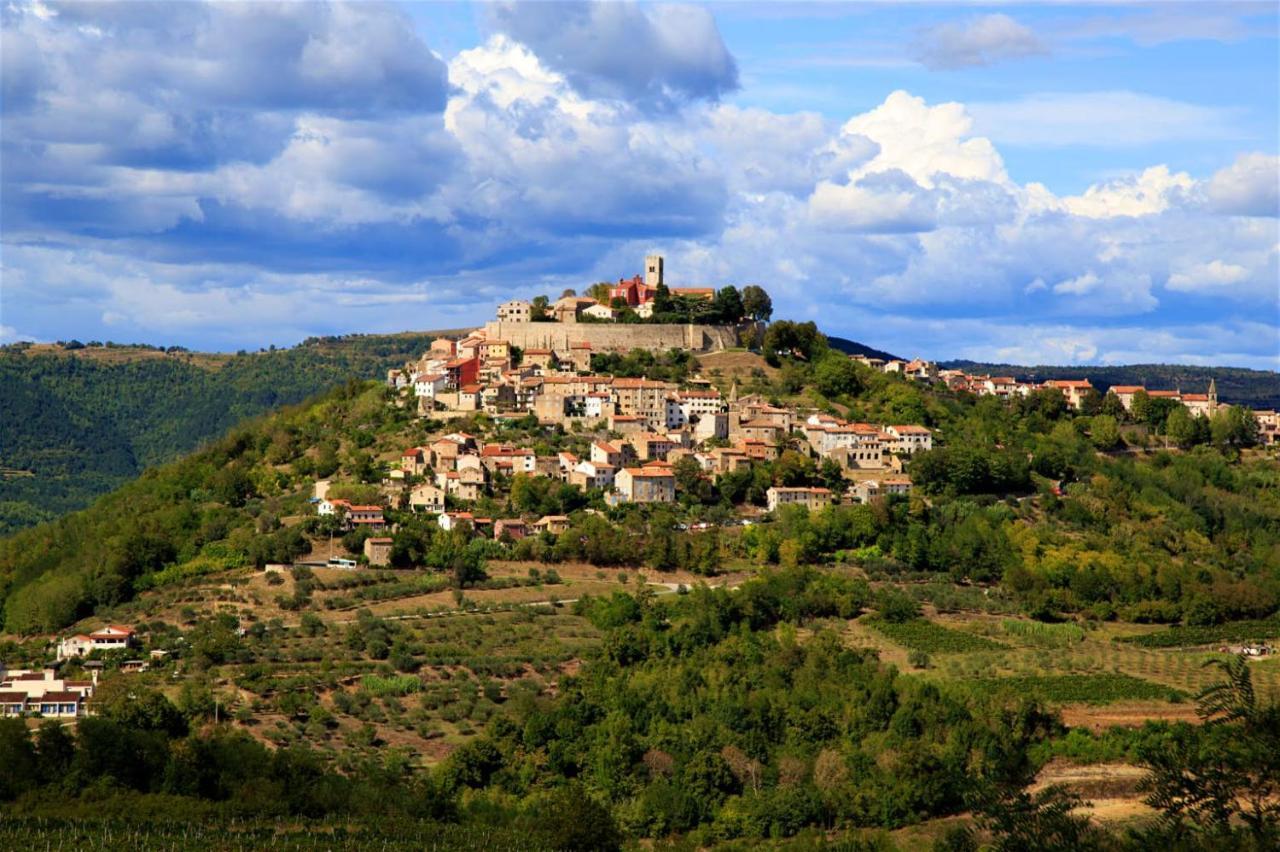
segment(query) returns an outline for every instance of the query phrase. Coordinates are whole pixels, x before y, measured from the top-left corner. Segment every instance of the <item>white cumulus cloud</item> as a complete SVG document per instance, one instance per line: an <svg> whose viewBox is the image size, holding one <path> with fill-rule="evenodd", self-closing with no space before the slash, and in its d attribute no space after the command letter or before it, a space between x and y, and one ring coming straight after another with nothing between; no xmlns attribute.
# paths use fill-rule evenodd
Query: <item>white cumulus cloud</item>
<svg viewBox="0 0 1280 852"><path fill-rule="evenodd" d="M1280 216L1280 156L1257 153L1240 155L1233 164L1215 173L1209 182L1207 190L1210 203L1216 210L1226 213L1249 216Z"/></svg>
<svg viewBox="0 0 1280 852"><path fill-rule="evenodd" d="M1150 130L1133 129L1166 104L1128 95L1028 101L1020 114L895 92L845 121L722 103L738 73L706 9L641 5L495 9L494 34L444 64L397 11L374 5L293 4L253 16L253 7L186 4L59 6L51 17L4 8L3 321L40 339L99 336L238 347L291 342L313 333L455 326L482 320L495 302L633 274L643 254L660 250L675 284L762 283L773 293L778 315L817 320L829 331L906 354L1053 360L1191 360L1275 366L1280 337L1276 156L1254 151L1212 175L1156 163L1069 196L1010 177L1000 148L1034 138L1027 124L1069 106L1045 134L1111 133L1114 139L1172 138L1197 121L1224 118L1184 110ZM657 55L630 64L642 41ZM989 46L975 49L984 62L1000 54ZM273 78L268 57L286 58Z"/></svg>
<svg viewBox="0 0 1280 852"><path fill-rule="evenodd" d="M1200 290L1212 290L1239 284L1247 280L1250 276L1249 270L1243 266L1218 260L1214 260L1207 263L1196 264L1170 276L1166 285L1168 289L1180 291L1193 292Z"/></svg>

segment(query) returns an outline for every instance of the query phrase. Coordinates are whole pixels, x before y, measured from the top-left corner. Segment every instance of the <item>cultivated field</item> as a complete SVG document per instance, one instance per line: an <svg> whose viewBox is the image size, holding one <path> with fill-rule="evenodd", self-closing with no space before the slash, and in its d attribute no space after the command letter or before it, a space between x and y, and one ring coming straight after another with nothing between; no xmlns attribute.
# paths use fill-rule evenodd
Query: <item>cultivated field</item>
<svg viewBox="0 0 1280 852"><path fill-rule="evenodd" d="M1164 630L1127 624L1047 625L1025 619L975 614L941 614L926 609L927 619L896 625L881 623L873 614L849 622L844 631L850 644L878 649L882 659L924 677L971 690L1035 693L1062 709L1067 725L1099 729L1112 725L1139 725L1148 719L1195 720L1193 695L1220 676L1203 664L1221 656L1213 647L1148 647L1125 639ZM1254 684L1260 698L1280 698L1280 664L1273 659L1251 662ZM914 666L912 651L928 655L927 666ZM1270 628L1280 633L1280 622Z"/></svg>

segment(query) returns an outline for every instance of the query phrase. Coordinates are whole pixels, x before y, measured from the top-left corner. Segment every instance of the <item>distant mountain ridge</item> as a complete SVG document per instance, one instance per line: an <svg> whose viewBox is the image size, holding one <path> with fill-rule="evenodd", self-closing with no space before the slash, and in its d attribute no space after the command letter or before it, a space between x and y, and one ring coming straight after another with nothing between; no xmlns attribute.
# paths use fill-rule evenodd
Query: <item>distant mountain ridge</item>
<svg viewBox="0 0 1280 852"><path fill-rule="evenodd" d="M1194 393L1204 393L1211 380L1215 382L1219 398L1222 402L1262 409L1280 408L1280 373L1243 368L1158 364L1142 364L1111 366L1078 365L1074 366L1039 365L1031 366L958 360L940 362L940 367L963 370L969 373L1009 376L1021 380L1035 381L1087 377L1102 393L1114 385L1141 385L1151 389L1179 390Z"/></svg>
<svg viewBox="0 0 1280 852"><path fill-rule="evenodd" d="M909 360L849 339L827 335L828 342L831 347L848 355L861 355L871 358L877 358L885 360Z"/></svg>

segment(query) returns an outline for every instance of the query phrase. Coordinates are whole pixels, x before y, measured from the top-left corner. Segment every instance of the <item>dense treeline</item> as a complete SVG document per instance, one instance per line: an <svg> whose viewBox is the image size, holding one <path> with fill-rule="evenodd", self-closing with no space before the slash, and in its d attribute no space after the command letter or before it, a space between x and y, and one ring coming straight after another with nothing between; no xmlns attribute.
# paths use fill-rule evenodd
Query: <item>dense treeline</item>
<svg viewBox="0 0 1280 852"><path fill-rule="evenodd" d="M217 363L173 358L144 358L107 362L77 355L31 355L14 346L0 349L0 422L4 422L4 440L0 444L0 468L14 473L0 478L0 535L83 508L95 497L135 477L147 467L172 460L242 421L284 405L290 405L354 378L373 378L429 346L426 334L315 339L295 348L229 356Z"/></svg>

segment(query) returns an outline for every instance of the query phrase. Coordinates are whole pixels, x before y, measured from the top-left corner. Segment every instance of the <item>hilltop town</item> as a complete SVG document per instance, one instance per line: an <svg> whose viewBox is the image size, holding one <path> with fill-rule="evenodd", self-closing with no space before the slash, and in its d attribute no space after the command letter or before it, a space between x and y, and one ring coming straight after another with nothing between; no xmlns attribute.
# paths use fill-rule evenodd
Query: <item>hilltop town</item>
<svg viewBox="0 0 1280 852"><path fill-rule="evenodd" d="M679 381L609 373L595 368L629 352L714 352L739 343L758 350L768 345L769 296L758 287L745 298L733 288L666 288L663 256L646 257L645 274L594 289L604 300L567 293L555 302L514 300L499 305L496 320L458 338L438 338L422 357L387 372L386 384L424 420L441 424L438 438L406 449L386 480L388 502L437 515L444 530L462 523L485 535L515 539L563 526L564 518L487 518L465 509L514 476L541 477L602 494L607 504L675 502L679 464L713 482L759 463L773 463L788 449L822 468L824 484L775 484L767 489L766 510L797 504L813 509L839 501L862 503L911 493L910 457L934 447L934 432L921 423L857 422L797 404L779 404L757 394L739 395L737 381L722 389L697 371ZM945 390L1010 401L1047 393L1075 412L1141 420L1153 406L1179 410L1203 430L1221 407L1212 381L1204 393L1116 385L1102 392L1085 377L1034 383L944 369L925 359L888 360L855 355L848 360L869 371ZM579 436L585 451L548 453L447 429L450 421L479 413L499 424L529 420ZM327 500L328 482L315 491L319 515L340 515L347 528L384 529L381 506ZM1280 421L1275 411L1254 411L1259 444L1276 444ZM653 321L692 312L690 300L723 324L699 327ZM373 564L386 564L391 539L373 536L362 555ZM734 305L728 315L713 306Z"/></svg>

